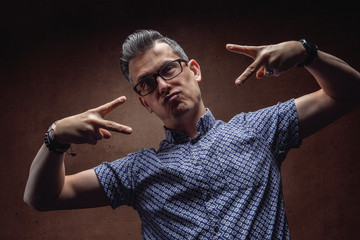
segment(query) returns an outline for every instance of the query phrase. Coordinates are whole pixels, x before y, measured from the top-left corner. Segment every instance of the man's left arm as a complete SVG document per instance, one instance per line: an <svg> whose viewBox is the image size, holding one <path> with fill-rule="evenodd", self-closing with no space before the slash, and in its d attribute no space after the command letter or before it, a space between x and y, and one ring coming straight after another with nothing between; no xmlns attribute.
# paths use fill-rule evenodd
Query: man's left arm
<svg viewBox="0 0 360 240"><path fill-rule="evenodd" d="M359 106L360 100L360 73L340 59L319 50L312 61L303 68L309 71L319 84L322 89L295 99L299 119L301 139L309 136L335 120ZM290 41L277 44L261 46L244 46L232 44L227 44L227 50L242 54L253 58L254 60L236 80L236 85L241 85L251 77L255 72L257 78L277 76L304 61L308 56L307 51L301 42L297 41Z"/></svg>
<svg viewBox="0 0 360 240"><path fill-rule="evenodd" d="M295 99L296 108L298 112L300 128L300 133L302 138L309 136L328 124L334 121L358 106L360 101L360 73L355 70L342 60L324 52L318 51L317 55L311 63L305 67L317 81L321 88L319 91Z"/></svg>

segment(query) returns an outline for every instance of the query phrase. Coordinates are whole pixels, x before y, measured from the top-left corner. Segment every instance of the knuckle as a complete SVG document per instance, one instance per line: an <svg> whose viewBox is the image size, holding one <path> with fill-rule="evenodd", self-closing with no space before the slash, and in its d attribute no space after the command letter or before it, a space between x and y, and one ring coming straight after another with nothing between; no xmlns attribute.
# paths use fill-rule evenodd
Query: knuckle
<svg viewBox="0 0 360 240"><path fill-rule="evenodd" d="M257 67L256 69L256 66L251 65L248 67L248 71L252 73L256 71Z"/></svg>
<svg viewBox="0 0 360 240"><path fill-rule="evenodd" d="M110 129L114 129L115 127L113 122L111 121L106 121L106 123L105 123L107 128Z"/></svg>
<svg viewBox="0 0 360 240"><path fill-rule="evenodd" d="M110 111L111 109L111 103L106 103L103 107L103 111L106 112Z"/></svg>
<svg viewBox="0 0 360 240"><path fill-rule="evenodd" d="M92 112L88 113L84 118L84 122L86 123L86 125L90 127L91 126L96 125L96 123L99 119L99 117L96 113Z"/></svg>

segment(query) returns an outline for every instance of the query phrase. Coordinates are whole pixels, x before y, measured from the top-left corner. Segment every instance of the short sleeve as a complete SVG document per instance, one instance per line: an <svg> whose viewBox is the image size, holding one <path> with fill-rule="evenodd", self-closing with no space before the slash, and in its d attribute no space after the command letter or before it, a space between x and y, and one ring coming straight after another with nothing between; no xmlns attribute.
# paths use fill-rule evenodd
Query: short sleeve
<svg viewBox="0 0 360 240"><path fill-rule="evenodd" d="M122 205L126 205L133 206L134 199L134 195L133 193L135 177L133 167L134 169L134 161L136 157L136 154L129 154L128 156L117 160L112 162L104 162L98 166L94 168L98 178L108 198L111 207L116 208Z"/></svg>
<svg viewBox="0 0 360 240"><path fill-rule="evenodd" d="M241 123L255 131L271 149L275 158L280 164L285 159L286 155L291 148L296 148L300 146L301 142L299 134L299 128L298 117L294 99L292 99L283 103L279 103L273 106L262 109L255 112L251 112L239 115L241 119Z"/></svg>

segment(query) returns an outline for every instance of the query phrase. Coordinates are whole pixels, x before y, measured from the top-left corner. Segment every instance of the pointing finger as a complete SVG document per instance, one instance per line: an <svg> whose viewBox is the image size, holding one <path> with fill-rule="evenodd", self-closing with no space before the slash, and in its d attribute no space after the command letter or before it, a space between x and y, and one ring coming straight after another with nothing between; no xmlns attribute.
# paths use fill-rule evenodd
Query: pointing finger
<svg viewBox="0 0 360 240"><path fill-rule="evenodd" d="M123 125L113 121L100 119L96 119L98 120L94 120L94 122L96 125L96 126L100 128L103 135L104 133L107 135L109 135L109 131L117 132L127 134L131 134L132 132L132 128L128 126ZM109 138L111 135L110 133L110 135ZM105 131L106 130L108 131Z"/></svg>
<svg viewBox="0 0 360 240"><path fill-rule="evenodd" d="M255 59L259 52L261 48L258 46L248 46L232 44L227 44L226 47L226 49L232 52L233 52L245 55L254 59Z"/></svg>
<svg viewBox="0 0 360 240"><path fill-rule="evenodd" d="M120 105L126 101L126 97L124 96L121 97L116 99L103 105L93 109L90 111L97 112L102 117L104 117L109 113L119 106Z"/></svg>
<svg viewBox="0 0 360 240"><path fill-rule="evenodd" d="M260 59L256 59L252 64L248 66L244 72L236 79L235 84L240 85L244 84L246 80L250 78L253 74L259 70L262 64L262 60Z"/></svg>

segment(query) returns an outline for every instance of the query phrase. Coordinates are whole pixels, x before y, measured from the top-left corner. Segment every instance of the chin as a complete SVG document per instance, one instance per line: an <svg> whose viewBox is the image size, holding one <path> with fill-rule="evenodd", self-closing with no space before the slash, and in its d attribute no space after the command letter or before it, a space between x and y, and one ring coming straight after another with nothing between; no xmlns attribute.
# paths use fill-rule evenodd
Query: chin
<svg viewBox="0 0 360 240"><path fill-rule="evenodd" d="M176 118L182 117L185 114L190 111L190 109L185 107L177 107L177 108L172 110L172 115Z"/></svg>
<svg viewBox="0 0 360 240"><path fill-rule="evenodd" d="M190 105L185 103L181 103L176 106L176 107L172 109L172 115L177 118L180 118L189 113L194 112L198 109L197 108L195 104Z"/></svg>

